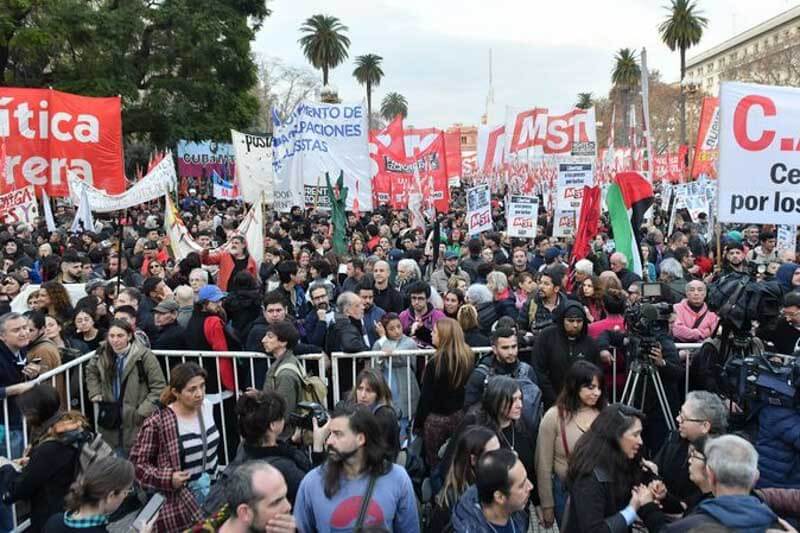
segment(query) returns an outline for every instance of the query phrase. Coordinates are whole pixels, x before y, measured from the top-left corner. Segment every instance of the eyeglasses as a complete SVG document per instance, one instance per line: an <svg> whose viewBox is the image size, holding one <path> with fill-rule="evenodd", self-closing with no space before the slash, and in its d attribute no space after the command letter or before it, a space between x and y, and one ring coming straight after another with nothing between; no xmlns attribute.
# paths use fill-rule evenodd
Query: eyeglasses
<svg viewBox="0 0 800 533"><path fill-rule="evenodd" d="M702 423L708 421L705 419L688 418L688 416L683 414L683 412L679 412L678 417L679 420L685 422L689 422Z"/></svg>

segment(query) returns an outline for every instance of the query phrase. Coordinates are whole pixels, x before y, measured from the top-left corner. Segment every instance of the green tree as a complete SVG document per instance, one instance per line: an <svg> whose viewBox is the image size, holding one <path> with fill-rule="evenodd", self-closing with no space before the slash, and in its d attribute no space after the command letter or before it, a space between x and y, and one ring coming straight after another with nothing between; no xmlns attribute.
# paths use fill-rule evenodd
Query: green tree
<svg viewBox="0 0 800 533"><path fill-rule="evenodd" d="M578 100L574 107L581 109L588 109L592 107L594 103L593 93L589 92L585 92L581 93L578 93Z"/></svg>
<svg viewBox="0 0 800 533"><path fill-rule="evenodd" d="M671 0L671 5L666 7L669 13L665 20L659 26L659 32L662 40L672 51L679 50L680 58L680 77L682 83L684 79L686 67L686 50L700 42L704 29L707 25L708 21L697 8L697 4L691 0ZM685 93L681 90L680 104L681 132L681 144L686 144L686 122Z"/></svg>
<svg viewBox="0 0 800 533"><path fill-rule="evenodd" d="M298 40L307 59L315 68L321 69L323 74L323 85L328 85L328 74L330 69L334 68L345 61L349 55L348 50L351 41L345 34L349 29L341 23L337 17L324 15L314 15L306 20L299 30L306 34Z"/></svg>
<svg viewBox="0 0 800 533"><path fill-rule="evenodd" d="M390 121L399 114L404 118L407 118L408 108L408 104L406 99L402 94L395 92L391 92L386 94L381 103L381 115L385 120Z"/></svg>
<svg viewBox="0 0 800 533"><path fill-rule="evenodd" d="M374 54L367 54L356 57L356 67L353 74L360 84L366 85L367 109L371 128L372 107L371 104L372 88L379 86L380 82L385 74L381 68L382 57Z"/></svg>
<svg viewBox="0 0 800 533"><path fill-rule="evenodd" d="M264 19L270 12L263 0L162 0L158 1L80 0L0 0L0 84L52 88L85 95L121 95L123 100L123 129L127 141L166 147L183 138L228 140L230 128L247 129L253 124L258 110L258 100L251 92L257 81L257 73L251 52L251 42ZM8 6L25 6L16 11Z"/></svg>
<svg viewBox="0 0 800 533"><path fill-rule="evenodd" d="M631 94L640 81L641 71L636 59L635 54L630 48L622 48L616 53L614 67L612 71L612 83L621 91L623 106L622 114L623 120L623 125L622 146L629 146L629 116L630 100Z"/></svg>

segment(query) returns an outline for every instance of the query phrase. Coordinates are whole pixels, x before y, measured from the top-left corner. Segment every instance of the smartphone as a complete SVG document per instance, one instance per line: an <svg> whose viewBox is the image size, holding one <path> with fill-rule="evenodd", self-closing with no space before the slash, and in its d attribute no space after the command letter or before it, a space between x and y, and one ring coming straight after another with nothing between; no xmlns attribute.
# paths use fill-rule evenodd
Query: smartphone
<svg viewBox="0 0 800 533"><path fill-rule="evenodd" d="M144 530L147 524L150 523L159 511L165 502L164 496L157 492L148 502L139 514L138 514L131 527L135 531L139 532Z"/></svg>

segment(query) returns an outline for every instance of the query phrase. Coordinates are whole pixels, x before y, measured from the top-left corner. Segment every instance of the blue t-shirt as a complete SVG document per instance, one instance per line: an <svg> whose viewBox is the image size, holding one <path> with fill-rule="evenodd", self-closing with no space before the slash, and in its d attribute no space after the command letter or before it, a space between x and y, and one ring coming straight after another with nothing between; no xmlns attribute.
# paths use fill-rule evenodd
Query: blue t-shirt
<svg viewBox="0 0 800 533"><path fill-rule="evenodd" d="M323 465L312 470L303 479L299 487L294 507L294 514L298 531L316 531L320 533L341 533L353 531L369 481L369 476L365 475L353 480L341 479L339 489L332 499L327 498L324 492ZM416 503L412 483L405 470L396 465L392 465L391 470L377 480L367 511L363 526L381 526L391 531L400 531L404 533L420 533Z"/></svg>

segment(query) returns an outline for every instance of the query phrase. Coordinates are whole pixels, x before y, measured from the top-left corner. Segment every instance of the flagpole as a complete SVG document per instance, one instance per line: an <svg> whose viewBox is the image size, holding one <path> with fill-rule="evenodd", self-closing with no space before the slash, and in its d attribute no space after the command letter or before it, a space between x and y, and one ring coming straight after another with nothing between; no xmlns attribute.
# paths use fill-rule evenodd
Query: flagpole
<svg viewBox="0 0 800 533"><path fill-rule="evenodd" d="M119 214L118 223L120 227L119 233L118 252L118 267L116 289L115 298L119 296L120 291L121 279L121 271L123 255L124 226L123 221L123 217L127 218L127 209L123 209Z"/></svg>

